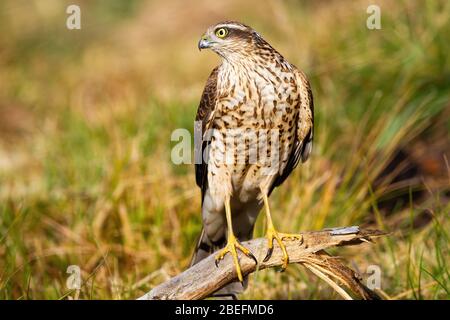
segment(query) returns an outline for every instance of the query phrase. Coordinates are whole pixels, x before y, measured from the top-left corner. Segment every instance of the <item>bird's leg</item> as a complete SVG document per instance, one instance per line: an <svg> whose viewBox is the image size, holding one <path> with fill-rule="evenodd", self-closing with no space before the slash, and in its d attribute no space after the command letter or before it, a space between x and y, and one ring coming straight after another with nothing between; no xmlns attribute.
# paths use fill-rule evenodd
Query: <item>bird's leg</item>
<svg viewBox="0 0 450 320"><path fill-rule="evenodd" d="M246 248L240 244L238 240L235 236L233 232L232 225L231 213L230 202L230 198L227 198L225 202L225 207L227 224L228 230L227 245L223 249L215 258L215 262L217 267L219 261L223 259L227 253L231 254L234 262L238 278L240 282L243 282L243 278L242 273L239 262L237 253L237 249L238 249L247 256L252 259L257 263L255 256Z"/></svg>
<svg viewBox="0 0 450 320"><path fill-rule="evenodd" d="M271 216L267 195L264 193L263 197L265 209L267 220L267 227L266 236L268 240L268 251L263 261L265 262L269 260L273 252L273 240L275 239L279 245L282 251L283 255L283 260L282 270L286 269L289 262L289 257L287 253L286 248L282 241L287 239L288 240L302 240L302 234L292 234L280 233L275 230Z"/></svg>

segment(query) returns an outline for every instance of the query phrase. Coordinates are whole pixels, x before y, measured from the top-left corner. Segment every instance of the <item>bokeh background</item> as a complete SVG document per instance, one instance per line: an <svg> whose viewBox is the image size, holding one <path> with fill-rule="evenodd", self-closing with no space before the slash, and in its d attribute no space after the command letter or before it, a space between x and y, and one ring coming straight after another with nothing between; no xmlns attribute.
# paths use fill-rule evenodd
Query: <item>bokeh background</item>
<svg viewBox="0 0 450 320"><path fill-rule="evenodd" d="M172 165L170 133L179 127L193 131L193 120L204 83L219 59L211 52L198 52L197 41L209 25L222 20L239 20L252 26L290 61L305 71L311 80L315 99L315 142L312 156L272 195L272 208L276 226L287 232L357 224L390 231L391 236L372 245L334 250L366 278L369 265L378 265L381 271L381 291L383 297L397 299L449 299L450 123L450 1L241 1L47 0L1 0L0 7L0 299L133 299L187 267L201 227L200 193L195 184L193 165ZM284 274L269 270L255 273L243 298L264 299L339 299L331 289L299 266L290 266ZM81 6L81 30L67 30L65 10L70 3ZM79 265L83 281L82 290L71 290L66 287L68 265ZM380 5L382 30L366 29L367 8L371 4ZM264 220L260 218L254 235L263 236Z"/></svg>

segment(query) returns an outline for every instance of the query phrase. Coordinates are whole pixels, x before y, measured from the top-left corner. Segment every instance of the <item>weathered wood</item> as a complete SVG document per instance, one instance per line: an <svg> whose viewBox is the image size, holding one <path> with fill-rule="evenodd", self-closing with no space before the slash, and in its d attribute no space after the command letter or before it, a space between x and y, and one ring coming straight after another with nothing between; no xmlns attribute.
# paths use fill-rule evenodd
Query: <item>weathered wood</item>
<svg viewBox="0 0 450 320"><path fill-rule="evenodd" d="M355 226L341 228L327 229L320 231L302 233L304 239L298 240L285 241L287 251L290 259L289 263L298 263L302 264L317 275L328 282L333 278L343 284L355 294L365 299L377 298L371 291L361 284L355 272L341 264L337 259L329 256L323 250L331 247L358 244L371 241L371 239L386 234L380 231L364 229ZM151 299L203 299L227 284L237 280L237 276L232 259L229 254L220 262L219 267L215 266L213 254L176 276L154 288L149 292L139 298L140 300ZM247 275L257 270L275 267L282 265L282 253L275 240L272 257L266 262L262 262L268 248L266 238L257 238L242 244L252 251L259 261L258 266L249 258L240 253L240 263L243 274Z"/></svg>

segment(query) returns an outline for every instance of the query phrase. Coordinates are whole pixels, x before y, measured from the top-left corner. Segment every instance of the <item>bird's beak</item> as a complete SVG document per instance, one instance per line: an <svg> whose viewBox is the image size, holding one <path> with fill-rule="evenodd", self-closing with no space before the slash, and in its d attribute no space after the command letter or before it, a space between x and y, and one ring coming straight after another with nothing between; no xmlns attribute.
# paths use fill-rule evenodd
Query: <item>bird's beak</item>
<svg viewBox="0 0 450 320"><path fill-rule="evenodd" d="M205 34L200 40L198 43L198 46L199 50L204 49L211 47L212 42L211 41Z"/></svg>

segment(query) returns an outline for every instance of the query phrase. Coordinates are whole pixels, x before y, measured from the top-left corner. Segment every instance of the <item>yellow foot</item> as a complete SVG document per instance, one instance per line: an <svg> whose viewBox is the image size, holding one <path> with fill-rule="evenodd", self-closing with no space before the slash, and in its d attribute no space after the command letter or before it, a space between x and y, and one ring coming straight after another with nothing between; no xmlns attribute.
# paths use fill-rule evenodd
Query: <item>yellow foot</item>
<svg viewBox="0 0 450 320"><path fill-rule="evenodd" d="M287 253L285 245L282 241L285 240L302 240L303 236L300 234L294 234L280 233L276 231L273 227L267 229L266 237L268 240L268 245L269 249L263 261L266 262L269 260L272 255L273 251L273 240L275 239L279 245L283 253L282 262L283 260L282 269L283 272L286 269L289 262L289 257Z"/></svg>
<svg viewBox="0 0 450 320"><path fill-rule="evenodd" d="M248 257L252 259L256 263L258 262L257 261L255 257L250 251L250 250L241 245L237 239L233 236L229 236L228 241L226 246L215 258L215 263L218 267L218 263L224 258L227 253L229 253L232 255L233 259L235 265L238 278L240 282L243 282L243 278L242 273L239 262L237 253L237 249L238 249L244 254Z"/></svg>

